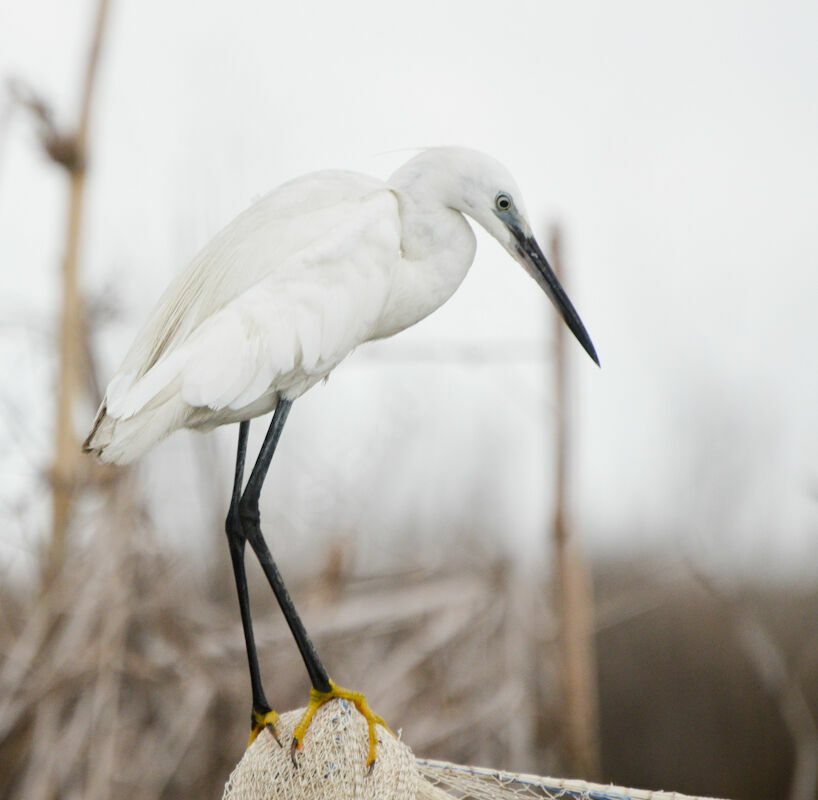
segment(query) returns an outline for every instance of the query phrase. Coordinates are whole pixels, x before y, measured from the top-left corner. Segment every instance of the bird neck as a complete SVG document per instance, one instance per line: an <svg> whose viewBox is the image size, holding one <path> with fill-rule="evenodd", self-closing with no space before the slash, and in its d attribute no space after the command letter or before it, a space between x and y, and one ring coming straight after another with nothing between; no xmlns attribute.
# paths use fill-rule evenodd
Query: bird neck
<svg viewBox="0 0 818 800"><path fill-rule="evenodd" d="M401 255L394 272L390 294L377 334L379 338L391 335L412 325L421 320L448 300L461 283L473 261L476 248L476 239L470 226L462 214L436 200L433 193L424 191L425 187L409 186L401 188L389 182L398 200L401 226Z"/></svg>

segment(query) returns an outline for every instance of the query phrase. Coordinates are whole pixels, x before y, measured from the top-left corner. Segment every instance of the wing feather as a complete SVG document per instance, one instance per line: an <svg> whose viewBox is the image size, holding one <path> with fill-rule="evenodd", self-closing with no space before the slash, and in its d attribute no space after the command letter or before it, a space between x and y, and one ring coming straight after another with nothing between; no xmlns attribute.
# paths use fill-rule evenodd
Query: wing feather
<svg viewBox="0 0 818 800"><path fill-rule="evenodd" d="M217 234L193 259L186 269L171 282L129 350L119 371L140 378L168 352L187 338L198 325L263 278L285 268L295 254L309 247L334 228L348 224L350 211L363 197L388 191L382 181L355 173L333 170L307 175L284 184L273 190L243 212Z"/></svg>
<svg viewBox="0 0 818 800"><path fill-rule="evenodd" d="M106 400L108 416L124 420L135 416L156 397L174 386L183 402L193 408L238 410L253 403L286 377L293 385L307 387L327 373L356 346L369 337L388 296L392 268L399 255L400 230L396 198L381 182L348 173L325 173L279 188L235 220L210 243L167 291L109 387Z"/></svg>

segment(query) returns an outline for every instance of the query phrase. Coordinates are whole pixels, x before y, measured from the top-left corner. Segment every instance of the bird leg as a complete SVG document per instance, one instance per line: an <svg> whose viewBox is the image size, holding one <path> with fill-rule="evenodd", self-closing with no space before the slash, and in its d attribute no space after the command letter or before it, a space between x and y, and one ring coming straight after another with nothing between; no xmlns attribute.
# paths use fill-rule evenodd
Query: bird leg
<svg viewBox="0 0 818 800"><path fill-rule="evenodd" d="M239 512L247 540L256 555L280 606L301 654L314 687L322 691L330 691L329 678L306 631L261 531L258 502L261 488L292 402L281 399L278 404L255 465L239 503Z"/></svg>
<svg viewBox="0 0 818 800"><path fill-rule="evenodd" d="M382 719L370 709L363 694L340 688L333 683L324 667L296 609L261 531L259 505L260 492L284 425L293 402L282 398L278 403L255 465L238 504L241 521L247 540L257 557L289 626L306 667L312 685L309 706L295 730L291 750L292 761L297 765L295 754L302 746L303 738L317 709L332 698L348 699L365 718L369 726L370 749L367 764L370 773L374 766L377 741L375 731L375 724L385 725Z"/></svg>
<svg viewBox="0 0 818 800"><path fill-rule="evenodd" d="M249 422L245 421L240 424L235 477L230 507L225 525L237 591L250 673L253 704L251 716L251 732L248 745L252 743L260 731L267 727L277 742L281 745L276 729L277 713L270 708L263 689L252 625L249 596L244 560L246 538L239 514L239 504L246 452Z"/></svg>

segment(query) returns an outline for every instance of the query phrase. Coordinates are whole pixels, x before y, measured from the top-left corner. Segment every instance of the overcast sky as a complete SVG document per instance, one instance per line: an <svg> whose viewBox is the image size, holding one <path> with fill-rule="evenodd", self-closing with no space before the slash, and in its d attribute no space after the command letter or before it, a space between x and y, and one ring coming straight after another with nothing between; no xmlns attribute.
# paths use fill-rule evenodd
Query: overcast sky
<svg viewBox="0 0 818 800"><path fill-rule="evenodd" d="M818 282L818 6L813 2L568 3L524 2L295 3L113 0L95 113L84 272L88 291L115 297L123 314L98 343L107 378L164 286L206 240L257 196L284 180L309 170L338 166L386 176L420 145L460 144L484 150L504 162L519 182L536 229L558 220L564 225L571 295L598 348L601 372L575 347L576 513L589 544L599 550L662 544L745 566L813 565L818 551L818 376L815 353ZM383 531L411 528L438 539L473 517L519 552L537 547L548 511L551 403L545 346L554 316L535 284L485 235L478 233L479 253L469 278L449 304L409 333L361 351L296 405L271 476L265 513L281 512L295 529L362 530L364 547L377 552ZM51 405L46 332L54 314L65 196L62 176L44 164L21 114L3 117L0 102L0 371L5 404L25 411L21 420L4 413L2 474L10 497L34 481L47 456ZM62 120L75 109L93 3L53 0L4 1L0 10L0 76L23 76L53 101ZM191 463L202 448L184 433L161 446L145 465L158 509L181 536L204 524L174 497L166 479L170 465L195 488L202 475ZM515 353L509 360L424 362L427 354L457 354L465 344L481 353ZM235 430L212 441L227 495ZM30 530L7 532L11 550L25 549Z"/></svg>

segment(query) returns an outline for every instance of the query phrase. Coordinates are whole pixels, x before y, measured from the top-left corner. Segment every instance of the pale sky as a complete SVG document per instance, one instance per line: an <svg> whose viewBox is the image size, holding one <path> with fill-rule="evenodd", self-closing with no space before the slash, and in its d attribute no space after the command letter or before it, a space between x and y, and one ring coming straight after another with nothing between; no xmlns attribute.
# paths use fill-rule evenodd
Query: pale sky
<svg viewBox="0 0 818 800"><path fill-rule="evenodd" d="M85 254L85 284L116 298L123 315L98 344L108 378L166 283L210 236L261 193L296 174L325 167L356 169L385 177L420 145L459 144L484 150L505 163L520 184L535 226L558 219L564 224L571 296L598 347L600 371L575 347L573 369L578 382L575 511L588 546L599 551L667 545L683 554L752 569L814 564L818 551L818 378L814 353L818 291L818 6L813 2L568 3L524 2L295 3L113 0L93 129L93 166ZM414 531L436 543L477 522L517 553L539 552L550 501L548 433L552 400L546 362L538 358L554 316L537 286L481 231L477 261L463 286L446 306L415 329L355 355L295 406L265 493L270 534L289 525L306 542L310 531L361 532L363 552L385 556L384 531ZM0 101L0 360L5 424L0 427L7 504L36 484L49 456L51 408L47 335L53 316L65 197L62 177L44 163L20 114L5 120ZM63 120L75 107L93 3L52 0L4 1L0 11L0 76L21 75L52 100ZM193 465L204 443L179 433L144 464L159 516L184 539L205 524L189 507L203 476ZM417 354L458 352L461 346L522 357L478 363L424 362ZM207 442L227 498L235 430ZM5 535L10 553L25 552L35 534L17 526ZM184 504L167 481L170 469L190 482Z"/></svg>

